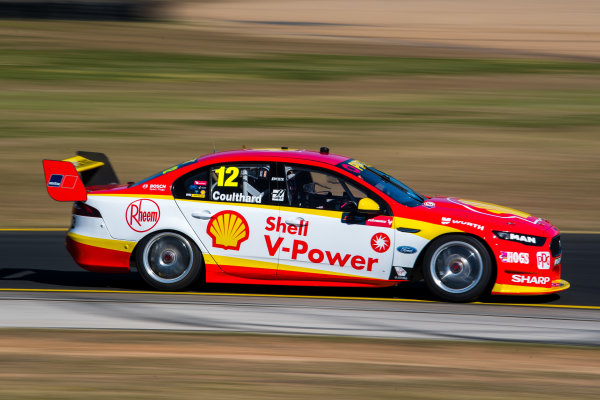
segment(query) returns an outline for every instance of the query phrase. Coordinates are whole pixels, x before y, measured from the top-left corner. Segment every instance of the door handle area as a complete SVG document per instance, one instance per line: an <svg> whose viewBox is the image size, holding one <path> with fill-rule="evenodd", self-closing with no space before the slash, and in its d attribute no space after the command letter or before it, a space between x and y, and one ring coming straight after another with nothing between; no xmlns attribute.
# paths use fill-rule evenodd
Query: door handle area
<svg viewBox="0 0 600 400"><path fill-rule="evenodd" d="M286 219L285 222L286 224L295 226L299 226L305 221L302 217L298 217L296 218Z"/></svg>
<svg viewBox="0 0 600 400"><path fill-rule="evenodd" d="M201 219L205 220L208 219L209 219L212 217L212 213L208 210L204 210L200 212L195 212L190 215L194 218Z"/></svg>

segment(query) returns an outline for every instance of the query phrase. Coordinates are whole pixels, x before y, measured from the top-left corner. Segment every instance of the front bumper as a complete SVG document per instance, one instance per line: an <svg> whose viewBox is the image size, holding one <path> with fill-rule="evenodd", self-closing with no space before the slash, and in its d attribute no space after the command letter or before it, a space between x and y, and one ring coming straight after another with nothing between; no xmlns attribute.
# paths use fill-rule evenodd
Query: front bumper
<svg viewBox="0 0 600 400"><path fill-rule="evenodd" d="M500 284L496 283L492 289L491 293L501 295L539 295L556 293L567 289L570 287L570 283L561 279L551 281L551 287L535 287L506 284Z"/></svg>

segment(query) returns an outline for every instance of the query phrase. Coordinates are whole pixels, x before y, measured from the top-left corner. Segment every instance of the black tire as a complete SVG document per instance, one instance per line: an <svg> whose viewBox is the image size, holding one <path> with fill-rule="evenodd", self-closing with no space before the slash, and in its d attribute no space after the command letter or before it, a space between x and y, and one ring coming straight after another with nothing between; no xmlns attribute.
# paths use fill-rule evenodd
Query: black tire
<svg viewBox="0 0 600 400"><path fill-rule="evenodd" d="M466 302L474 300L486 292L489 288L493 274L493 264L489 252L481 242L473 237L461 235L448 235L435 240L424 254L423 273L424 279L430 291L442 300L453 302Z"/></svg>
<svg viewBox="0 0 600 400"><path fill-rule="evenodd" d="M145 282L156 289L166 291L178 291L187 288L196 282L204 268L204 264L201 252L194 243L183 235L173 232L159 232L142 240L136 253L136 262L138 271Z"/></svg>

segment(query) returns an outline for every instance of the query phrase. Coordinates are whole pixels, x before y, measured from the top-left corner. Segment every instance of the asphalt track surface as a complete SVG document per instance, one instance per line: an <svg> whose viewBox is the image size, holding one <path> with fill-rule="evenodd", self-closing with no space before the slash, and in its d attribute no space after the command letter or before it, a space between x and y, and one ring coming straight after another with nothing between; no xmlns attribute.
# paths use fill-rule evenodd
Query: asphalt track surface
<svg viewBox="0 0 600 400"><path fill-rule="evenodd" d="M600 281L597 277L600 257L600 235L563 234L563 278L571 283L571 289L559 294L533 297L513 296L491 296L475 304L450 304L438 302L430 296L422 283L382 289L345 289L236 285L207 285L188 292L175 294L150 291L136 274L100 274L84 271L73 262L64 248L64 232L6 232L0 232L0 327L107 329L152 329L334 335L404 338L498 340L600 345Z"/></svg>

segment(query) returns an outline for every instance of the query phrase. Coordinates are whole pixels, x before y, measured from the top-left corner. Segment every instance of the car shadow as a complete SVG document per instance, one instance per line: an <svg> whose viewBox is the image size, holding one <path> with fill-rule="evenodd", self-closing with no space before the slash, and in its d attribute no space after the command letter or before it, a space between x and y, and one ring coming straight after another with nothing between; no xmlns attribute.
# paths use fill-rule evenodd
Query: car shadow
<svg viewBox="0 0 600 400"><path fill-rule="evenodd" d="M80 289L85 290L148 290L148 288L136 273L118 274L97 273L85 271L68 271L28 268L0 268L0 287L4 289L29 289L36 290L53 289L76 290Z"/></svg>
<svg viewBox="0 0 600 400"><path fill-rule="evenodd" d="M154 291L134 272L123 274L98 273L86 271L68 271L28 268L0 268L0 287L4 289L16 289L89 290L146 291ZM189 290L181 293L225 293L285 296L309 296L347 298L390 299L428 301L435 302L439 300L429 292L424 281L412 283L403 283L396 287L374 288L356 288L259 285L227 284L208 284L196 285ZM505 296L489 295L481 297L478 302L493 304L550 304L559 300L561 295L555 294L537 296Z"/></svg>

